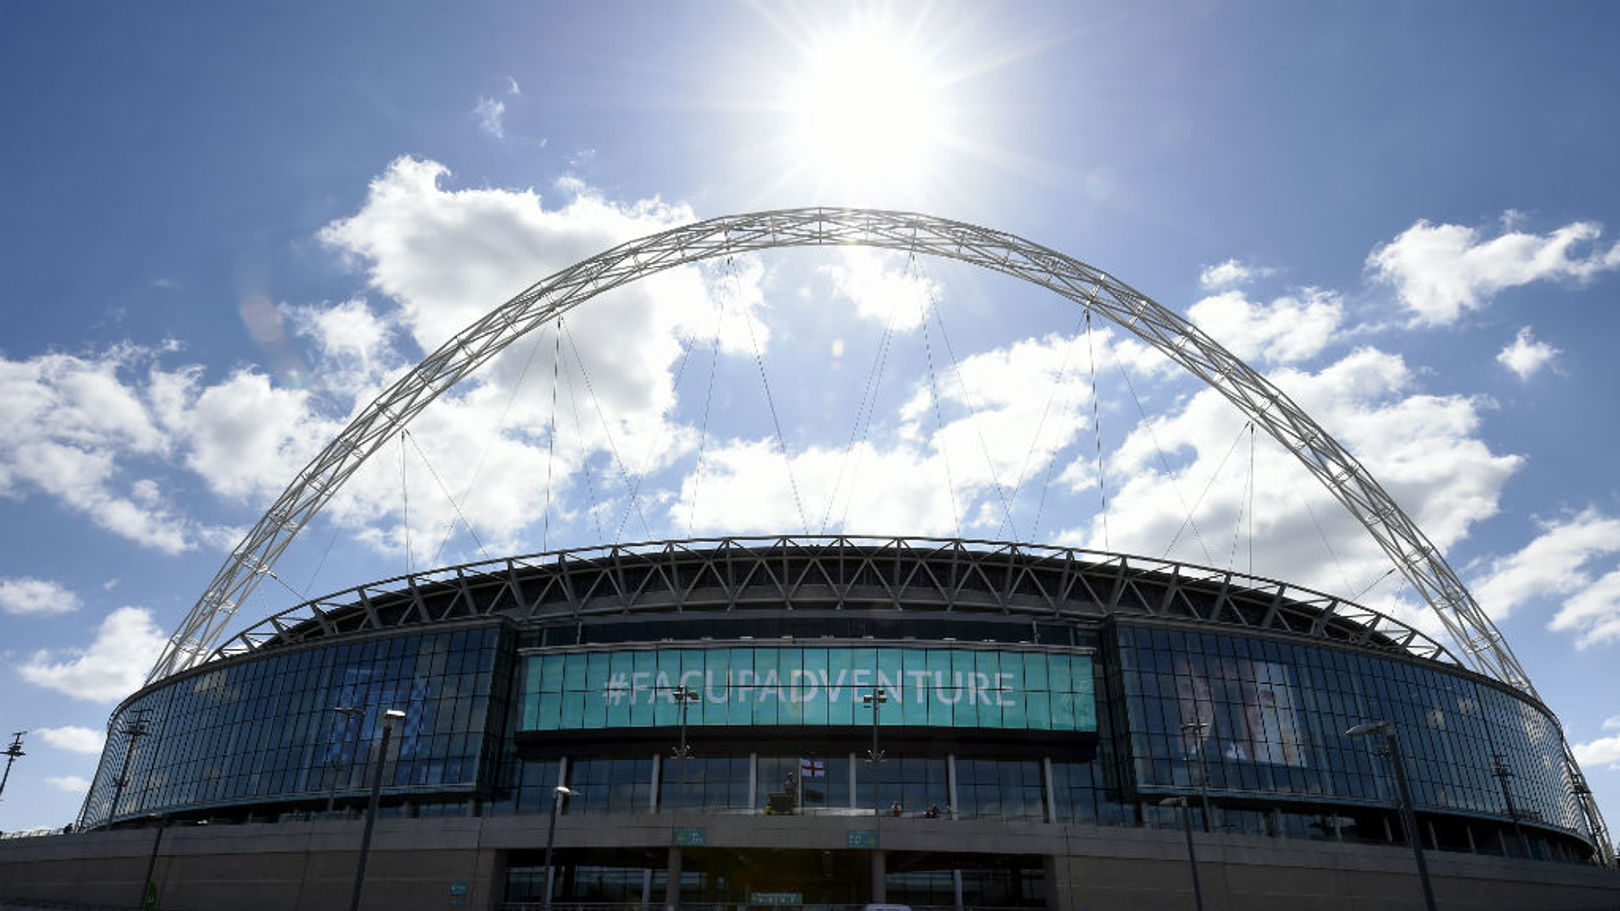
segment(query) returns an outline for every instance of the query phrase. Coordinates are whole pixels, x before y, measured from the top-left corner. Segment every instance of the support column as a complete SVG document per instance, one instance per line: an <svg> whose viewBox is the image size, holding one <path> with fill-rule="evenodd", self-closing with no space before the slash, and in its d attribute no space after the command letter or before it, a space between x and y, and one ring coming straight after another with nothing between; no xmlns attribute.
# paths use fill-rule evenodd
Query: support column
<svg viewBox="0 0 1620 911"><path fill-rule="evenodd" d="M960 819L958 796L958 782L956 756L952 754L947 754L946 761L948 796L948 819Z"/></svg>
<svg viewBox="0 0 1620 911"><path fill-rule="evenodd" d="M665 911L675 911L680 902L682 866L682 851L680 847L670 846L668 850L665 903Z"/></svg>
<svg viewBox="0 0 1620 911"><path fill-rule="evenodd" d="M662 758L658 752L653 752L651 759L651 785L648 812L655 814L660 811L660 787L662 775Z"/></svg>
<svg viewBox="0 0 1620 911"><path fill-rule="evenodd" d="M871 903L881 904L886 902L886 872L885 853L881 850L872 850L871 855L872 882Z"/></svg>
<svg viewBox="0 0 1620 911"><path fill-rule="evenodd" d="M1045 810L1045 822L1054 823L1058 818L1053 770L1050 757L1043 757L1041 766L1042 776L1043 801Z"/></svg>
<svg viewBox="0 0 1620 911"><path fill-rule="evenodd" d="M952 870L954 905L955 909L963 909L965 904L963 890L963 879L961 869L957 868Z"/></svg>

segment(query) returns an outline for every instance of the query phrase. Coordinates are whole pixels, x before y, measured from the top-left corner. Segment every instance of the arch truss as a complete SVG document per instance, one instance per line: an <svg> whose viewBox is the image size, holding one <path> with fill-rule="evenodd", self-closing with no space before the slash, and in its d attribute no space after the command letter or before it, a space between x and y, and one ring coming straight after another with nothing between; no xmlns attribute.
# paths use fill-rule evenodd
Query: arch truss
<svg viewBox="0 0 1620 911"><path fill-rule="evenodd" d="M239 607L298 533L360 465L433 400L519 338L599 294L680 265L778 247L859 245L948 258L1009 275L1048 289L1116 323L1211 386L1292 453L1366 529L1435 612L1473 669L1535 696L1535 690L1507 642L1433 544L1359 461L1272 383L1187 320L1105 272L1042 245L1003 231L916 213L864 209L804 208L718 217L633 240L579 262L536 283L458 333L383 392L303 468L233 551L170 639L148 679L155 680L204 661L225 632ZM1603 853L1609 851L1600 816L1566 744L1571 783Z"/></svg>

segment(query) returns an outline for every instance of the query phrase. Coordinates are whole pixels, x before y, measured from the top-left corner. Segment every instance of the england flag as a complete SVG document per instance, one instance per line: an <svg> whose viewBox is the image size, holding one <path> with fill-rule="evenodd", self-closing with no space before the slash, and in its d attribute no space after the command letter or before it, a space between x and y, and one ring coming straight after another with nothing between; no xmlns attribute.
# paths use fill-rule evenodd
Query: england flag
<svg viewBox="0 0 1620 911"><path fill-rule="evenodd" d="M820 778L826 776L826 767L824 762L820 760L806 759L801 759L800 764L800 774L802 778Z"/></svg>

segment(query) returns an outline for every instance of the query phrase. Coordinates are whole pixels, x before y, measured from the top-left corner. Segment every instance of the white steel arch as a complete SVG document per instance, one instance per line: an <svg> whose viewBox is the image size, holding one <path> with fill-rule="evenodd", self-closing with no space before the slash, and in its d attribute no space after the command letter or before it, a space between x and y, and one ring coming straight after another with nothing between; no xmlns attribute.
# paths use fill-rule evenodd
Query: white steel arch
<svg viewBox="0 0 1620 911"><path fill-rule="evenodd" d="M1474 669L1534 696L1536 691L1506 641L1434 545L1355 458L1272 383L1186 319L1098 269L1049 248L1002 231L916 213L844 208L803 208L718 217L633 240L579 262L536 283L461 331L383 392L303 468L234 550L172 636L148 678L150 682L201 662L218 642L240 606L296 535L361 464L435 398L520 337L600 293L682 264L775 247L859 245L946 257L1030 281L1087 307L1148 343L1217 390L1293 454L1360 521L1436 613ZM1600 820L1572 756L1568 758L1572 783L1603 852L1609 851Z"/></svg>

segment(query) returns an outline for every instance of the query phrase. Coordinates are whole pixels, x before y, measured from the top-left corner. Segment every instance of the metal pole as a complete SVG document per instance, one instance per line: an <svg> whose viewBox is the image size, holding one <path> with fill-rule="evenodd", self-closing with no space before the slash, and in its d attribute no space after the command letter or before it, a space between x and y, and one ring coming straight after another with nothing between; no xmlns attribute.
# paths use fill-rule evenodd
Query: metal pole
<svg viewBox="0 0 1620 911"><path fill-rule="evenodd" d="M4 773L0 775L0 796L3 794L12 764L16 759L26 755L22 749L22 736L29 732L25 731L14 732L14 739L6 751L0 754L7 756L7 760Z"/></svg>
<svg viewBox="0 0 1620 911"><path fill-rule="evenodd" d="M155 866L166 825L166 816L160 814L157 818L157 831L143 883L141 902L139 906L144 911L156 911L159 901L159 892L153 880Z"/></svg>
<svg viewBox="0 0 1620 911"><path fill-rule="evenodd" d="M1187 844L1188 857L1195 903L1195 911L1203 911L1202 897L1192 830L1190 804L1186 796L1172 799L1178 801L1182 810L1184 831Z"/></svg>
<svg viewBox="0 0 1620 911"><path fill-rule="evenodd" d="M1384 737L1389 758L1394 768L1399 800L1399 809L1404 831L1414 853L1427 911L1437 911L1409 785L1404 769L1404 763L1393 725L1388 719L1356 725L1345 732L1348 736L1357 737L1380 732Z"/></svg>
<svg viewBox="0 0 1620 911"><path fill-rule="evenodd" d="M128 772L136 740L147 733L146 718L147 709L138 709L133 713L136 717L126 724L122 731L126 738L125 751L119 776L115 781L115 790L107 820L109 826L116 816L123 792L128 783Z"/></svg>
<svg viewBox="0 0 1620 911"><path fill-rule="evenodd" d="M883 762L883 756L879 748L879 707L886 702L887 696L886 691L875 687L872 693L862 695L862 701L872 707L872 745L869 756L869 761L872 767L872 789L874 816L881 816L879 763Z"/></svg>
<svg viewBox="0 0 1620 911"><path fill-rule="evenodd" d="M1212 827L1212 814L1207 785L1207 770L1205 766L1202 743L1202 734L1208 723L1201 721L1181 724L1181 730L1184 735L1191 734L1197 735L1191 748L1196 757L1199 774L1199 785L1203 815L1203 830L1208 834Z"/></svg>
<svg viewBox="0 0 1620 911"><path fill-rule="evenodd" d="M326 809L326 814L329 818L335 810L335 794L338 784L338 776L346 767L342 757L342 750L347 746L355 719L364 714L364 709L356 706L340 706L334 707L333 711L343 715L344 719L343 735L339 743L338 755L333 760L331 764L333 776L329 789L328 799Z"/></svg>
<svg viewBox="0 0 1620 911"><path fill-rule="evenodd" d="M1512 798L1510 787L1508 781L1514 774L1507 764L1502 754L1496 752L1493 756L1493 775L1498 778L1508 813L1511 819L1524 856L1528 858L1530 855L1528 841L1519 820L1519 816Z"/></svg>
<svg viewBox="0 0 1620 911"><path fill-rule="evenodd" d="M350 911L360 910L371 839L380 800L380 791L394 720L405 717L405 712L387 709L384 713L383 731L378 758L374 769L350 905Z"/></svg>
<svg viewBox="0 0 1620 911"><path fill-rule="evenodd" d="M679 706L679 744L675 754L678 761L678 780L676 792L679 796L673 809L678 810L682 799L684 799L685 773L685 763L690 754L690 750L687 739L688 709L691 703L701 698L699 692L681 684L671 691Z"/></svg>
<svg viewBox="0 0 1620 911"><path fill-rule="evenodd" d="M554 837L559 808L565 797L574 796L577 792L559 784L554 789L554 797L551 809L546 842L545 861L546 875L542 906L545 911L549 911L552 901L554 878L553 851L554 847Z"/></svg>

